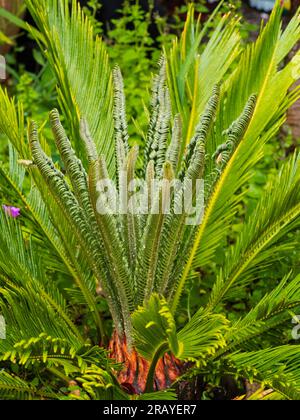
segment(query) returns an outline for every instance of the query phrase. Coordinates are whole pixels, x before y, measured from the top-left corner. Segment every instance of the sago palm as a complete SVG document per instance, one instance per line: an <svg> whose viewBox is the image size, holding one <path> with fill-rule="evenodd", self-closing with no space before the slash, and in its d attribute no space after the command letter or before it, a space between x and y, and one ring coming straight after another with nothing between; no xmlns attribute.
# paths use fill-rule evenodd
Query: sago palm
<svg viewBox="0 0 300 420"><path fill-rule="evenodd" d="M102 40L94 38L92 28L75 1L69 11L68 0L27 0L27 4L40 32L32 31L56 75L59 104L63 115L63 125L56 109L49 114L56 148L47 144L37 124L31 120L25 137L23 107L1 90L0 127L10 142L10 161L1 166L1 193L6 205L21 207L21 216L14 220L9 206L1 213L0 252L1 311L6 323L6 340L0 340L0 395L4 398L75 398L88 399L129 398L129 394L139 394L139 398L175 398L175 385L180 379L200 375L204 383L215 383L223 376L254 380L273 389L272 398L300 399L299 346L280 337L291 319L291 311L300 306L299 277L287 273L280 283L270 284L270 290L248 314L230 322L223 307L228 299L256 280L259 272L285 251L293 250L297 245L294 235L300 225L300 169L297 155L284 163L277 177L271 179L255 210L248 216L236 241L226 251L225 265L220 267L206 305L200 307L188 322L179 329L176 325L177 311L188 280L201 268L213 264L219 243L228 236L254 167L263 156L264 147L284 122L287 109L300 97L300 89L290 88L300 76L299 55L283 67L282 61L300 38L299 13L294 17L285 31L281 30L281 9L279 2L255 43L242 48L236 19L228 14L221 20L200 56L198 52L205 33L190 9L182 37L163 53L158 72L153 80L148 132L142 135L142 152L129 139L122 77L119 68L110 69ZM100 181L112 179L120 192L124 174L128 183L136 178L145 180L150 190L154 179L161 179L156 195L150 196L144 213L110 211L113 204L99 188ZM165 181L182 180L181 191L196 200L195 180L204 179L203 212L197 223L187 223L188 212L163 211L167 192ZM106 301L114 325L103 319ZM171 192L170 204L176 204L177 196ZM150 211L156 204L158 212Z"/></svg>

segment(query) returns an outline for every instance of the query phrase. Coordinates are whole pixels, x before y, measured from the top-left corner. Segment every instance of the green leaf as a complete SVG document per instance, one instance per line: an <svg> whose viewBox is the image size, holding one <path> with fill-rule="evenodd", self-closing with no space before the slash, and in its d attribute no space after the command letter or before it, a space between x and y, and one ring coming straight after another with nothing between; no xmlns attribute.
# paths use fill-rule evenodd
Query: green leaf
<svg viewBox="0 0 300 420"><path fill-rule="evenodd" d="M252 381L257 381L270 388L280 393L285 399L296 400L300 400L300 374L299 345L287 345L278 347L264 349L259 351L234 354L227 357L228 368L228 372L235 373L239 376L248 378Z"/></svg>
<svg viewBox="0 0 300 420"><path fill-rule="evenodd" d="M80 118L86 118L99 154L103 154L106 159L110 174L114 177L115 169L114 159L113 112L113 93L112 76L105 47L103 41L94 35L90 20L83 14L79 4L76 0L72 2L71 12L69 12L69 5L67 0L27 0L26 3L30 12L43 36L43 40L40 44L56 76L60 103L71 134L71 138L75 149L81 158L85 155L80 137L78 135Z"/></svg>
<svg viewBox="0 0 300 420"><path fill-rule="evenodd" d="M143 307L139 307L132 315L132 320L134 331L134 344L139 354L147 360L151 361L162 344L167 344L173 353L176 355L179 349L179 344L177 340L175 322L168 308L166 301L158 296L157 294L153 294L150 299L147 305Z"/></svg>

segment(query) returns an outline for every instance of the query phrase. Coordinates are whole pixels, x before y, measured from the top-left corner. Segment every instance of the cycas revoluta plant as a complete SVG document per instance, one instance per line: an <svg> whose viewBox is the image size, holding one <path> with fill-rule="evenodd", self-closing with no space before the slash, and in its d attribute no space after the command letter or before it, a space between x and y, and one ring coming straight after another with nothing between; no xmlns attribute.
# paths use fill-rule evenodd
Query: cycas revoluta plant
<svg viewBox="0 0 300 420"><path fill-rule="evenodd" d="M58 97L68 135L63 127L57 109L50 112L50 121L59 157L45 141L35 122L30 122L26 140L22 108L1 89L0 128L10 141L10 163L1 165L1 195L21 208L21 218L13 219L9 211L1 212L0 253L0 307L7 324L7 338L0 341L0 394L2 398L69 398L86 399L129 398L130 393L141 394L139 398L175 398L175 385L181 376L201 375L203 383L216 383L224 375L256 381L273 389L273 397L300 399L299 346L282 342L281 334L291 317L291 310L300 306L299 276L286 275L279 284L272 284L269 293L245 316L230 322L223 307L228 298L255 280L258 272L282 253L297 247L293 234L300 227L300 161L296 155L284 164L276 179L271 180L255 211L247 218L236 242L228 248L224 267L220 267L207 304L199 309L185 325L178 328L175 321L180 300L188 278L194 276L196 270L213 263L219 242L227 236L255 164L263 157L263 147L284 122L287 109L300 95L299 88L289 89L300 75L298 56L283 67L281 63L300 37L299 13L293 18L285 32L281 30L281 7L278 3L256 42L242 50L239 43L238 22L228 14L222 19L200 57L197 49L205 34L190 8L183 35L161 59L158 73L153 80L148 132L144 135L145 147L141 153L128 139L126 110L121 72L118 68L110 69L102 40L93 37L93 30L74 0L70 12L67 0L28 0L27 5L41 32L36 36L57 77ZM136 177L145 180L151 193L153 179L161 179L156 195L151 195L144 214L112 212L113 200L98 189L100 181L112 179L121 191L126 173L126 186ZM188 211L164 213L168 182L174 179L182 180L181 191L196 200L195 180L204 179L204 210L200 224L187 224ZM113 329L103 320L104 296L113 320ZM171 201L174 205L179 198L172 192ZM19 367L11 372L11 361ZM272 346L267 335L273 336ZM149 211L156 206L158 212Z"/></svg>

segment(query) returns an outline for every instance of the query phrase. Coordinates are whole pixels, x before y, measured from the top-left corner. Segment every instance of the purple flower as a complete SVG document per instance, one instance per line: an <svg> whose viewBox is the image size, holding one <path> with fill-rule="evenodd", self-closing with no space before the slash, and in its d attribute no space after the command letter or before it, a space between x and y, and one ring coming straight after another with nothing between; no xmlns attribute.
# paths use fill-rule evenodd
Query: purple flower
<svg viewBox="0 0 300 420"><path fill-rule="evenodd" d="M10 216L14 218L16 218L20 216L20 209L15 207L3 205L2 207L5 213Z"/></svg>

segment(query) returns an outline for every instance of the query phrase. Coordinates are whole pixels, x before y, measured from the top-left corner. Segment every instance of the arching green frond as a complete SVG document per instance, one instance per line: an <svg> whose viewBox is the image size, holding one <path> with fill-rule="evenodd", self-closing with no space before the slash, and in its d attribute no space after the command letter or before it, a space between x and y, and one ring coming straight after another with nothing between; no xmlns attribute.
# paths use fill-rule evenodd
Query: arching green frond
<svg viewBox="0 0 300 420"><path fill-rule="evenodd" d="M82 388L79 396L75 395L70 395L68 399L83 400L128 400L129 397L116 382L112 376L112 375L100 367L93 365L87 369L83 375L76 377L76 381Z"/></svg>
<svg viewBox="0 0 300 420"><path fill-rule="evenodd" d="M175 174L177 174L177 172L179 161L180 152L182 140L182 122L181 118L179 114L177 114L174 118L172 130L172 135L171 140L166 153L166 160L170 161L172 165Z"/></svg>
<svg viewBox="0 0 300 420"><path fill-rule="evenodd" d="M171 163L166 161L163 168L163 178L160 183L156 187L156 192L154 195L153 203L151 205L150 211L141 241L141 245L136 268L136 278L138 302L140 303L148 301L151 295L156 289L157 286L155 281L158 267L158 250L161 243L163 230L169 211L168 207L170 203L169 199L170 195L170 184L174 176Z"/></svg>
<svg viewBox="0 0 300 420"><path fill-rule="evenodd" d="M211 128L215 118L220 94L220 86L216 85L213 89L212 95L209 100L203 113L200 118L199 122L195 129L195 134L188 144L182 164L181 173L180 171L179 178L182 179L185 175L185 173L190 164L194 151L196 144L200 141L204 143L206 142L208 137L210 128Z"/></svg>
<svg viewBox="0 0 300 420"><path fill-rule="evenodd" d="M177 333L175 322L165 299L161 298L154 293L145 307L140 307L134 312L132 316L134 331L134 342L137 349L142 356L147 360L154 362L158 360L166 351L171 351L176 358L186 361L195 361L200 364L205 365L206 358L213 356L218 350L223 348L227 345L224 336L228 328L228 321L221 315L214 314L199 310L187 325Z"/></svg>
<svg viewBox="0 0 300 420"><path fill-rule="evenodd" d="M115 134L115 140L117 145L121 141L127 154L129 150L128 141L129 138L128 131L126 113L126 105L123 80L120 68L117 65L113 70L114 92L114 112Z"/></svg>
<svg viewBox="0 0 300 420"><path fill-rule="evenodd" d="M19 331L24 331L28 322L25 316L26 310L22 315L20 299L21 299L26 308L26 295L29 300L27 306L33 303L36 307L37 302L41 302L40 307L35 309L41 313L36 314L38 319L43 319L42 314L46 315L48 311L48 317L54 319L57 315L60 317L62 333L68 335L71 342L75 340L82 343L83 341L82 337L70 318L66 307L66 303L59 290L48 286L47 276L43 267L36 254L32 245L26 245L20 228L17 223L12 221L2 213L0 213L1 232L0 235L1 248L0 253L0 271L4 276L0 283L2 285L1 294L11 305L11 309L1 306L2 313L8 317L15 310L19 317L17 321L23 323L23 328L18 326ZM33 310L31 323L36 323ZM65 326L65 332L62 331Z"/></svg>
<svg viewBox="0 0 300 420"><path fill-rule="evenodd" d="M80 118L86 118L93 138L97 146L98 153L106 157L110 175L115 173L113 139L113 90L111 70L108 62L108 58L103 41L99 38L94 36L93 28L89 20L84 14L77 0L72 1L71 12L68 0L52 0L48 1L27 0L26 4L38 27L43 36L41 47L45 54L57 79L59 99L68 127L72 135L72 140L76 151L80 157L84 156L84 151L78 133Z"/></svg>
<svg viewBox="0 0 300 420"><path fill-rule="evenodd" d="M35 385L16 376L11 376L3 368L0 373L0 394L2 399L34 399L38 400L59 399L72 399L76 397L76 393L72 394L71 383L75 378L78 384L77 389L81 391L78 399L87 399L86 387L80 388L79 385L88 382L92 382L96 390L102 384L111 393L106 396L113 395L126 398L126 394L122 392L118 385L114 382L111 370L115 365L107 360L106 351L98 347L92 347L86 346L80 349L73 349L69 347L67 340L57 339L42 333L37 337L32 337L28 341L24 340L17 342L11 350L6 352L2 360L10 360L19 365L20 367L19 371L25 368L29 372L31 367L38 369L41 375L46 374L54 379L52 384L48 386L42 383ZM62 388L63 385L69 385L70 391L66 394L66 388ZM97 376L97 380L92 376L92 372Z"/></svg>
<svg viewBox="0 0 300 420"><path fill-rule="evenodd" d="M70 224L75 228L74 231L86 257L97 274L97 278L105 282L105 276L99 266L95 264L92 258L93 254L98 254L98 247L92 247L95 242L92 237L90 232L90 228L85 219L82 211L73 193L66 182L63 175L54 165L50 158L46 156L41 147L38 140L38 135L36 123L31 123L29 137L32 154L34 161L38 168L41 174L47 182L54 199ZM94 297L84 283L80 283L79 285L88 302L94 308L93 315L97 324L101 329L101 324L96 306Z"/></svg>
<svg viewBox="0 0 300 420"><path fill-rule="evenodd" d="M299 9L293 17L292 17L283 33L282 33L280 37L279 44L277 52L277 60L279 64L286 56L288 51L290 51L297 43L299 39L300 35L300 28L298 16L299 11Z"/></svg>
<svg viewBox="0 0 300 420"><path fill-rule="evenodd" d="M139 151L137 146L133 146L129 152L120 169L119 189L121 200L121 202L125 204L125 208L120 211L121 215L121 222L122 238L126 251L126 255L131 273L134 273L139 244L141 233L140 234L139 217L135 213L137 204L135 203L134 196L135 191L132 190L134 186L136 165Z"/></svg>
<svg viewBox="0 0 300 420"><path fill-rule="evenodd" d="M138 308L132 315L132 320L134 331L134 344L138 351L146 360L151 361L155 356L157 352L161 349L162 355L170 348L175 354L178 352L178 342L176 334L176 327L175 322L168 308L166 301L158 296L157 294L153 294L147 304L147 305Z"/></svg>
<svg viewBox="0 0 300 420"><path fill-rule="evenodd" d="M225 352L236 350L240 348L250 350L258 347L258 340L260 336L265 336L269 333L274 333L279 332L281 341L283 332L280 326L290 322L292 310L296 310L300 305L299 276L296 276L293 280L289 281L290 276L286 276L275 289L265 295L255 307L251 309L247 315L233 323L228 331L225 335L225 339L227 343L226 347L217 354L218 358Z"/></svg>
<svg viewBox="0 0 300 420"><path fill-rule="evenodd" d="M133 305L133 283L129 280L130 274L128 264L125 258L124 249L121 242L119 233L114 215L110 211L101 192L97 198L98 182L107 181L106 169L103 158L91 163L89 178L89 192L94 210L98 226L106 253L106 257L110 265L105 268L113 279L112 288L118 292L114 295L108 294L110 300L112 300L112 304L119 306L123 311L122 318L123 327L130 341L130 332L131 328L129 316L130 311ZM118 333L122 334L122 326Z"/></svg>
<svg viewBox="0 0 300 420"><path fill-rule="evenodd" d="M193 317L178 333L179 349L180 349L176 356L183 360L190 360L194 361L200 365L205 366L206 362L206 359L213 355L220 349L226 347L225 333L228 329L228 322L224 316L222 315L210 313L200 309Z"/></svg>
<svg viewBox="0 0 300 420"><path fill-rule="evenodd" d="M22 400L26 399L28 400L46 398L54 399L58 397L53 393L47 393L47 391L38 391L35 387L28 384L28 382L16 376L13 376L1 369L0 374L0 396L2 400Z"/></svg>
<svg viewBox="0 0 300 420"><path fill-rule="evenodd" d="M42 333L37 337L33 337L16 342L11 348L7 348L1 357L1 361L10 361L26 368L34 365L41 369L45 368L49 369L54 368L62 369L66 376L70 376L74 374L83 373L88 369L90 365L96 363L99 365L103 365L107 364L107 355L105 350L98 347L92 347L87 344L81 347L75 347L66 339L48 336L47 333Z"/></svg>
<svg viewBox="0 0 300 420"><path fill-rule="evenodd" d="M0 90L1 117L0 122L0 129L10 141L19 154L20 158L25 159L30 159L30 153L29 148L25 141L24 134L24 114L22 104L15 101L15 99L9 97L7 91L2 88Z"/></svg>
<svg viewBox="0 0 300 420"><path fill-rule="evenodd" d="M296 400L300 399L299 354L299 345L287 345L278 347L266 349L254 352L243 353L239 353L228 356L227 360L228 366L228 372L250 379L252 381L257 381L268 387L273 389L283 395L285 399Z"/></svg>
<svg viewBox="0 0 300 420"><path fill-rule="evenodd" d="M193 4L190 4L188 13L184 29L180 40L175 40L173 45L167 56L167 68L168 84L170 88L173 110L181 115L183 120L183 145L182 152L194 134L195 127L198 123L200 116L203 112L212 92L214 85L222 80L232 64L240 54L241 46L239 33L237 28L239 23L235 17L229 14L226 15L221 19L212 36L202 53L199 52L199 46L206 31L206 26L200 31L200 21L195 22L194 9Z"/></svg>
<svg viewBox="0 0 300 420"><path fill-rule="evenodd" d="M32 174L35 178L37 185L33 182L29 193L25 190L23 185L24 173L24 168L18 164L18 158L12 149L10 156L10 165L9 172L1 166L0 170L2 185L7 184L8 190L12 196L13 202L20 201L21 213L25 217L29 218L35 233L35 237L38 241L37 245L43 244L43 252L45 247L51 256L46 262L44 253L43 260L45 267L61 271L71 276L80 290L86 288L91 291L95 290L95 285L91 278L91 274L84 259L78 254L74 255L74 249L77 245L77 242L74 243L73 230L64 222L61 212L57 212L55 201L51 200L45 189L42 179L36 177L37 172L30 169ZM35 252L39 254L39 247L35 246ZM88 300L83 299L88 305Z"/></svg>
<svg viewBox="0 0 300 420"><path fill-rule="evenodd" d="M151 111L151 117L146 142L144 157L144 168L145 172L150 159L154 162L155 166L156 175L160 176L167 149L167 141L171 116L171 108L169 91L166 85L166 62L163 56L159 64L160 68L159 73L154 77L152 89Z"/></svg>
<svg viewBox="0 0 300 420"><path fill-rule="evenodd" d="M51 148L34 122L30 123L27 140L24 134L23 109L0 88L0 130L9 141L9 162L0 165L0 197L5 205L0 211L0 313L7 325L7 338L0 341L0 361L5 370L13 363L19 376L9 376L6 370L0 372L0 397L10 398L14 395L35 399L131 399L120 384L128 373L131 379L147 375L143 398L175 398L173 388L158 394L152 392L161 367L172 370L172 362L178 376L181 367L194 367L186 375L197 373L209 387L218 386L223 376L253 380L273 389L275 396L299 400L298 345L282 345L290 340L286 327L295 309L300 307L299 276L287 276L280 282L264 278L265 296L244 314L226 316L228 301L259 278L265 268L299 246L300 194L300 167L297 155L284 163L276 177L273 172L254 210L246 209L241 231L231 233L249 184L255 166L264 155L265 145L278 131L285 120L286 111L300 96L300 89L292 86L299 77L299 52L292 60L281 63L300 38L299 12L283 31L281 27L282 8L278 0L268 22L262 25L258 41L241 46L237 20L230 13L219 20L204 49L200 45L210 24L195 20L193 5L189 9L183 34L161 58L158 73L153 79L148 129L143 159L137 146L129 147L124 87L120 68L110 69L103 42L94 35L91 22L75 0L25 0L41 33L33 31L57 79L60 106L64 116L62 123L57 109L50 113L50 122L58 153L51 155ZM192 284L187 301L183 298L181 312L176 311L188 279L197 275L199 282ZM192 311L196 302L190 300L193 289L211 291L198 298L203 306ZM226 240L225 258L220 269L217 253ZM20 206L20 216L14 217L10 205ZM108 347L107 335L112 329L114 333ZM125 362L123 367L108 357ZM44 386L44 377L50 378L49 386ZM164 355L171 365L161 363Z"/></svg>
<svg viewBox="0 0 300 420"><path fill-rule="evenodd" d="M195 237L181 281L184 283L192 268L206 264L211 258L221 240L225 237L238 205L242 198L241 189L248 181L251 175L251 170L262 156L262 147L278 129L284 120L286 110L297 96L287 98L286 93L288 89L294 82L292 69L289 63L282 71L277 71L277 60L276 53L279 47L280 21L281 7L277 4L271 18L254 45L248 46L241 56L239 65L234 73L228 80L222 94L220 106L221 111L217 115L215 137L220 138L225 128L229 127L242 111L249 96L255 92L257 96L255 108L247 129L231 157L222 171L208 199L202 223ZM277 98L272 103L272 110L268 105L271 97ZM260 68L259 75L257 78L256 68Z"/></svg>
<svg viewBox="0 0 300 420"><path fill-rule="evenodd" d="M213 306L217 305L228 291L237 284L241 284L251 270L258 269L260 265L265 264L276 257L276 247L280 252L280 241L285 237L284 248L287 249L289 242L292 242L290 247L294 248L293 239L288 239L287 234L295 229L299 227L300 213L300 196L299 183L300 179L299 158L294 156L290 161L284 164L279 174L274 180L270 182L255 210L246 222L242 231L236 243L230 251L223 270L214 286L209 305Z"/></svg>

